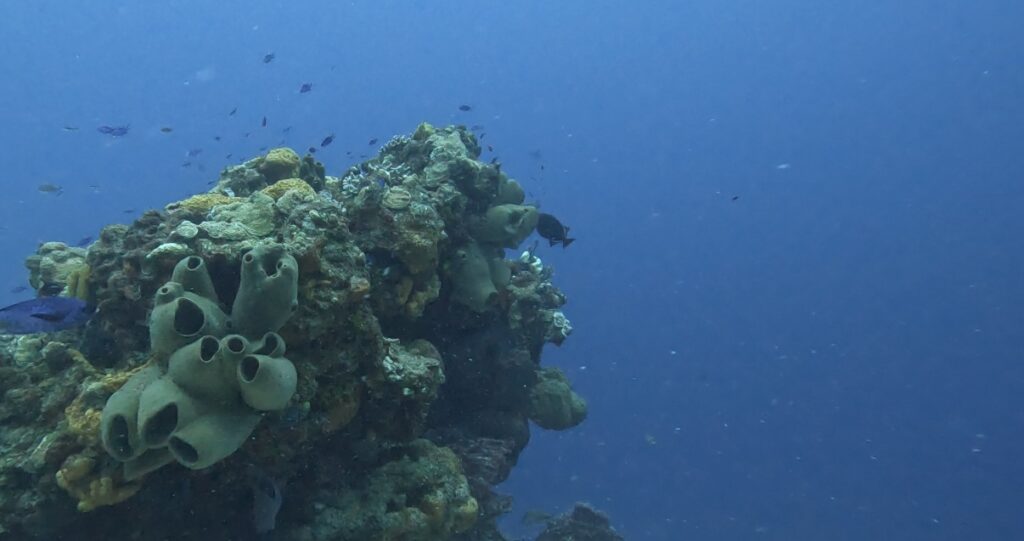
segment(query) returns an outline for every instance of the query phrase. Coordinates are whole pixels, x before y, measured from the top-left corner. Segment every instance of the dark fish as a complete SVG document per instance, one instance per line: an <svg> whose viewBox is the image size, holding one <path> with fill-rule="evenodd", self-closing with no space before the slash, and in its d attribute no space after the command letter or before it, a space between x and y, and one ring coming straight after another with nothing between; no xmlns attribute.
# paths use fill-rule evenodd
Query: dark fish
<svg viewBox="0 0 1024 541"><path fill-rule="evenodd" d="M494 150L492 145L489 144L488 143L487 148L489 152L493 152L493 150Z"/></svg>
<svg viewBox="0 0 1024 541"><path fill-rule="evenodd" d="M95 237L89 236L85 236L78 240L74 245L76 247L84 247L92 243Z"/></svg>
<svg viewBox="0 0 1024 541"><path fill-rule="evenodd" d="M54 332L71 328L84 323L89 319L92 311L86 302L77 298L65 297L40 297L12 305L0 309L0 334L28 334L46 332Z"/></svg>
<svg viewBox="0 0 1024 541"><path fill-rule="evenodd" d="M303 83L300 87L299 91L300 95L302 93L307 93L311 91L312 89L312 84L310 83Z"/></svg>
<svg viewBox="0 0 1024 541"><path fill-rule="evenodd" d="M10 293L20 293L28 290L28 286L23 285L19 285L14 287L10 289Z"/></svg>
<svg viewBox="0 0 1024 541"><path fill-rule="evenodd" d="M472 110L472 106L465 104L463 104L458 107L459 111L467 112Z"/></svg>
<svg viewBox="0 0 1024 541"><path fill-rule="evenodd" d="M252 515L253 521L253 528L258 535L264 535L276 528L276 517L281 507L283 500L282 492L280 484L256 468L252 468L249 473L249 482L252 493L253 501Z"/></svg>
<svg viewBox="0 0 1024 541"><path fill-rule="evenodd" d="M251 134L251 132L246 132L242 135L246 138L248 138Z"/></svg>
<svg viewBox="0 0 1024 541"><path fill-rule="evenodd" d="M181 164L181 167L186 168L188 168L192 166L192 162L190 161L186 161Z"/></svg>
<svg viewBox="0 0 1024 541"><path fill-rule="evenodd" d="M189 157L193 157L197 156L203 152L203 149L199 148L195 148L197 149L191 149L187 151L186 156Z"/></svg>
<svg viewBox="0 0 1024 541"><path fill-rule="evenodd" d="M61 195L64 189L60 186L52 183L42 183L37 188L39 192L56 195Z"/></svg>
<svg viewBox="0 0 1024 541"><path fill-rule="evenodd" d="M221 136L217 135L213 137L214 140L219 142L222 139Z"/></svg>
<svg viewBox="0 0 1024 541"><path fill-rule="evenodd" d="M320 144L320 147L325 147L329 145L333 142L335 138L335 134L331 134L323 139Z"/></svg>
<svg viewBox="0 0 1024 541"><path fill-rule="evenodd" d="M535 160L542 160L543 158L542 152L538 149L539 150L534 150L529 152L528 155Z"/></svg>
<svg viewBox="0 0 1024 541"><path fill-rule="evenodd" d="M233 116L235 115L237 111L237 107L234 107L228 114L228 116Z"/></svg>
<svg viewBox="0 0 1024 541"><path fill-rule="evenodd" d="M373 138L368 141L368 145L371 146L377 144L378 140L377 138Z"/></svg>
<svg viewBox="0 0 1024 541"><path fill-rule="evenodd" d="M136 209L124 209L122 212L125 214L130 214L136 212Z"/></svg>
<svg viewBox="0 0 1024 541"><path fill-rule="evenodd" d="M308 148L308 152L312 154L314 154L317 152L317 148L313 146L311 146Z"/></svg>
<svg viewBox="0 0 1024 541"><path fill-rule="evenodd" d="M79 129L78 127L74 126L67 125L63 127L64 132L65 131L70 131L68 132L78 131Z"/></svg>
<svg viewBox="0 0 1024 541"><path fill-rule="evenodd" d="M231 153L230 153L225 156L225 159L229 159L231 158L233 154Z"/></svg>
<svg viewBox="0 0 1024 541"><path fill-rule="evenodd" d="M484 129L486 127L483 125L477 124L473 124L470 129L473 131L479 131Z"/></svg>
<svg viewBox="0 0 1024 541"><path fill-rule="evenodd" d="M171 127L161 127L160 130L163 133L171 133L173 130L173 128Z"/></svg>
<svg viewBox="0 0 1024 541"><path fill-rule="evenodd" d="M482 141L486 135L486 132L482 132L480 135L479 139L482 143Z"/></svg>
<svg viewBox="0 0 1024 541"><path fill-rule="evenodd" d="M130 125L120 126L110 126L104 125L97 128L97 132L115 137L118 137L126 135L130 129Z"/></svg>
<svg viewBox="0 0 1024 541"><path fill-rule="evenodd" d="M262 146L257 149L261 152L266 151L268 147L266 146Z"/></svg>
<svg viewBox="0 0 1024 541"><path fill-rule="evenodd" d="M565 226L554 216L546 213L540 213L536 229L539 235L549 241L549 246L553 246L561 243L564 249L576 239L568 237L569 228Z"/></svg>
<svg viewBox="0 0 1024 541"><path fill-rule="evenodd" d="M731 201L737 201L739 198L739 196L737 195L735 195L731 197Z"/></svg>
<svg viewBox="0 0 1024 541"><path fill-rule="evenodd" d="M263 115L261 123L261 127L266 127L267 125L267 117Z"/></svg>
<svg viewBox="0 0 1024 541"><path fill-rule="evenodd" d="M288 126L282 129L282 133L288 133L291 131L292 127L293 126Z"/></svg>
<svg viewBox="0 0 1024 541"><path fill-rule="evenodd" d="M269 53L264 56L262 61L266 64L272 62L276 57L277 56L273 53Z"/></svg>

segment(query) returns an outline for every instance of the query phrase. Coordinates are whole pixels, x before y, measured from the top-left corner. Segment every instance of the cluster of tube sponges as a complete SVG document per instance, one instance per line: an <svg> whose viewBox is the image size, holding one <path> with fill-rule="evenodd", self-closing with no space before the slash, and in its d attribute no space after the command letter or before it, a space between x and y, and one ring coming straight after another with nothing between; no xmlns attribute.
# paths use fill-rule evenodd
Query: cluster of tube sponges
<svg viewBox="0 0 1024 541"><path fill-rule="evenodd" d="M296 390L297 378L294 366L285 356L285 341L275 332L285 324L297 305L297 262L281 245L258 247L243 255L240 284L230 314L223 313L204 259L196 256L185 257L175 266L171 280L158 289L149 322L152 361L138 371L107 401L101 416L101 440L109 455L124 464L124 477L131 480L175 460L190 469L204 469L235 452L246 440L261 418L260 412L284 409Z"/></svg>

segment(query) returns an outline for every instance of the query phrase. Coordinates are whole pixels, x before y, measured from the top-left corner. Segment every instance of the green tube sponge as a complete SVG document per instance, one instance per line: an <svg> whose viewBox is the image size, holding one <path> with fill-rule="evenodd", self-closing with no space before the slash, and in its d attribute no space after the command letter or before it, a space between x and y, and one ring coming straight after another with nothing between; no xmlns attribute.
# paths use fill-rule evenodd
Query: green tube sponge
<svg viewBox="0 0 1024 541"><path fill-rule="evenodd" d="M487 210L483 217L478 218L472 225L471 233L478 242L510 248L515 248L532 233L536 226L539 218L539 213L535 207L515 204L504 204L492 207Z"/></svg>
<svg viewBox="0 0 1024 541"><path fill-rule="evenodd" d="M285 353L286 349L286 345L282 337L276 333L270 332L265 334L261 340L253 345L252 349L252 353L258 355L263 355L271 357L282 357Z"/></svg>
<svg viewBox="0 0 1024 541"><path fill-rule="evenodd" d="M493 203L494 205L507 204L522 204L525 199L525 193L521 185L515 180L505 178L499 182L497 194Z"/></svg>
<svg viewBox="0 0 1024 541"><path fill-rule="evenodd" d="M206 265L203 259L197 256L190 256L182 259L175 267L173 271L171 281L181 284L184 290L195 294L216 302L217 296Z"/></svg>
<svg viewBox="0 0 1024 541"><path fill-rule="evenodd" d="M140 442L137 427L138 413L140 397L146 387L161 376L159 368L154 363L144 367L127 380L124 385L109 398L101 413L101 440L104 447L111 456L120 461L129 461L141 455L145 448Z"/></svg>
<svg viewBox="0 0 1024 541"><path fill-rule="evenodd" d="M216 302L205 297L185 291L182 285L176 282L168 282L157 291L154 307L150 315L149 325L151 348L152 353L160 357L167 355L204 335L221 335L226 327L227 318Z"/></svg>
<svg viewBox="0 0 1024 541"><path fill-rule="evenodd" d="M271 357L264 355L246 355L239 364L237 374L242 397L246 404L255 409L265 411L284 409L296 390L297 376L294 366L289 360L282 357Z"/></svg>
<svg viewBox="0 0 1024 541"><path fill-rule="evenodd" d="M225 378L225 371L221 361L224 356L221 351L223 342L213 336L207 335L172 354L169 360L167 374L177 385L190 394L202 398L220 400L229 399L237 393L232 381ZM241 345L243 353L246 345Z"/></svg>
<svg viewBox="0 0 1024 541"><path fill-rule="evenodd" d="M254 345L247 340L244 336L236 334L232 334L221 339L217 362L220 375L219 384L225 386L230 389L232 393L237 394L236 374L237 366L241 359L253 349Z"/></svg>
<svg viewBox="0 0 1024 541"><path fill-rule="evenodd" d="M166 447L146 450L143 454L136 458L124 463L123 474L125 481L132 481L160 468L165 465L174 461L174 458Z"/></svg>
<svg viewBox="0 0 1024 541"><path fill-rule="evenodd" d="M177 461L188 468L197 470L208 467L233 453L245 442L260 419L260 415L239 409L203 415L174 433L168 440L168 448Z"/></svg>
<svg viewBox="0 0 1024 541"><path fill-rule="evenodd" d="M256 247L242 257L241 282L232 309L232 325L235 332L251 337L259 336L267 332L277 331L287 320L297 305L297 290L298 266L295 258L286 253L282 245Z"/></svg>
<svg viewBox="0 0 1024 541"><path fill-rule="evenodd" d="M497 291L492 280L492 273L490 265L480 248L475 242L471 242L456 251L450 265L450 273L453 286L452 299L478 312L485 311L493 297L497 296Z"/></svg>
<svg viewBox="0 0 1024 541"><path fill-rule="evenodd" d="M198 402L168 377L162 377L148 385L140 397L138 416L138 430L141 444L149 448L156 448L166 445L170 436L177 430L201 416L201 408Z"/></svg>
<svg viewBox="0 0 1024 541"><path fill-rule="evenodd" d="M558 368L544 368L538 372L538 382L530 389L528 414L529 418L542 428L553 430L564 430L577 425L584 420L587 414L587 402L573 390L567 377Z"/></svg>

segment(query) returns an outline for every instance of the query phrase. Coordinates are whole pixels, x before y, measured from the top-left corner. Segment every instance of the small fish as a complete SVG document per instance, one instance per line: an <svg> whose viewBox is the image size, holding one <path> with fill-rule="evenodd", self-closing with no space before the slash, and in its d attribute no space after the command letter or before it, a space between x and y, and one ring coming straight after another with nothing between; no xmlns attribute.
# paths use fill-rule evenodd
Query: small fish
<svg viewBox="0 0 1024 541"><path fill-rule="evenodd" d="M89 236L85 236L78 240L73 246L78 247L84 247L92 243L95 237Z"/></svg>
<svg viewBox="0 0 1024 541"><path fill-rule="evenodd" d="M489 152L493 152L493 150L494 150L492 145L489 144L488 143L487 148Z"/></svg>
<svg viewBox="0 0 1024 541"><path fill-rule="evenodd" d="M235 115L237 111L237 107L234 107L228 114L228 116L233 116Z"/></svg>
<svg viewBox="0 0 1024 541"><path fill-rule="evenodd" d="M49 194L57 195L61 195L64 189L59 185L51 183L41 183L37 188L39 192Z"/></svg>
<svg viewBox="0 0 1024 541"><path fill-rule="evenodd" d="M273 61L276 57L275 53L269 53L264 56L262 60L264 64L267 64Z"/></svg>
<svg viewBox="0 0 1024 541"><path fill-rule="evenodd" d="M222 137L218 135L215 135L213 138L214 140L219 142L220 141L222 140Z"/></svg>
<svg viewBox="0 0 1024 541"><path fill-rule="evenodd" d="M97 128L97 132L114 137L118 137L126 135L129 131L131 125L119 126L110 126L104 125Z"/></svg>
<svg viewBox="0 0 1024 541"><path fill-rule="evenodd" d="M483 142L482 141L485 137L487 135L486 132L483 132L480 134L479 141Z"/></svg>
<svg viewBox="0 0 1024 541"><path fill-rule="evenodd" d="M483 125L477 124L473 124L470 129L473 131L479 131L484 129L486 127Z"/></svg>
<svg viewBox="0 0 1024 541"><path fill-rule="evenodd" d="M187 151L186 156L189 157L193 157L197 156L203 152L203 149L199 148L194 148L196 149L191 149Z"/></svg>
<svg viewBox="0 0 1024 541"><path fill-rule="evenodd" d="M163 133L170 133L174 130L173 129L172 127L168 127L164 126L166 127L161 127L160 130Z"/></svg>
<svg viewBox="0 0 1024 541"><path fill-rule="evenodd" d="M28 286L23 285L19 285L14 287L9 290L10 293L15 293L15 294L24 292L28 290Z"/></svg>
<svg viewBox="0 0 1024 541"><path fill-rule="evenodd" d="M739 195L735 195L731 197L731 201L737 201L740 197Z"/></svg>
<svg viewBox="0 0 1024 541"><path fill-rule="evenodd" d="M335 138L335 134L330 134L330 135L326 137L321 141L320 146L321 147L325 147L329 145L333 142Z"/></svg>
<svg viewBox="0 0 1024 541"><path fill-rule="evenodd" d="M228 153L225 157L225 159L230 159L232 157L233 153Z"/></svg>
<svg viewBox="0 0 1024 541"><path fill-rule="evenodd" d="M553 246L561 243L564 249L576 239L568 237L569 228L563 225L557 218L550 214L544 213L540 213L536 229L539 235L549 241L549 246Z"/></svg>
<svg viewBox="0 0 1024 541"><path fill-rule="evenodd" d="M472 106L465 104L463 104L458 107L459 111L467 112L472 110Z"/></svg>
<svg viewBox="0 0 1024 541"><path fill-rule="evenodd" d="M267 117L263 115L261 123L261 127L266 127L267 125Z"/></svg>
<svg viewBox="0 0 1024 541"><path fill-rule="evenodd" d="M79 127L67 125L63 127L64 132L65 131L72 132L79 131Z"/></svg>
<svg viewBox="0 0 1024 541"><path fill-rule="evenodd" d="M288 133L291 131L292 127L293 126L288 126L282 129L282 133Z"/></svg>
<svg viewBox="0 0 1024 541"><path fill-rule="evenodd" d="M122 211L124 215L125 214L131 214L136 212L136 209L132 208L130 209L125 209Z"/></svg>
<svg viewBox="0 0 1024 541"><path fill-rule="evenodd" d="M373 138L368 141L368 145L371 146L377 144L378 140L377 138Z"/></svg>
<svg viewBox="0 0 1024 541"><path fill-rule="evenodd" d="M308 147L308 151L310 154L314 154L317 152L317 148L313 146Z"/></svg>
<svg viewBox="0 0 1024 541"><path fill-rule="evenodd" d="M553 517L551 514L541 510L534 509L532 510L528 510L524 512L521 518L521 522L526 525L544 525L552 521Z"/></svg>
<svg viewBox="0 0 1024 541"><path fill-rule="evenodd" d="M303 83L300 87L299 92L300 94L307 93L311 91L313 85L310 83Z"/></svg>
<svg viewBox="0 0 1024 541"><path fill-rule="evenodd" d="M181 167L186 168L188 168L192 166L192 162L190 161L186 161L181 164Z"/></svg>
<svg viewBox="0 0 1024 541"><path fill-rule="evenodd" d="M268 147L266 146L262 146L257 149L261 152L266 151Z"/></svg>
<svg viewBox="0 0 1024 541"><path fill-rule="evenodd" d="M91 315L92 309L81 299L70 297L40 297L8 306L0 309L0 334L27 334L47 332L54 332L71 328L85 323Z"/></svg>
<svg viewBox="0 0 1024 541"><path fill-rule="evenodd" d="M248 138L251 134L251 132L246 132L242 135L246 138Z"/></svg>
<svg viewBox="0 0 1024 541"><path fill-rule="evenodd" d="M539 150L534 150L529 152L528 154L532 159L537 160L539 161L543 159L543 157L542 152L538 149Z"/></svg>

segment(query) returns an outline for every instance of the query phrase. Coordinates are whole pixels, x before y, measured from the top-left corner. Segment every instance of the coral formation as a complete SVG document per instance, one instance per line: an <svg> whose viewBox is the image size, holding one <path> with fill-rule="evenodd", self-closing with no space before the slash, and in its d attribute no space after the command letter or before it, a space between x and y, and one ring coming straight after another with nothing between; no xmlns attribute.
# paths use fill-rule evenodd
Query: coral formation
<svg viewBox="0 0 1024 541"><path fill-rule="evenodd" d="M546 429L566 429L584 420L587 406L562 373L540 363L544 344L562 344L573 328L561 310L566 298L552 282L552 271L531 254L507 261L504 250L518 247L536 226L537 209L524 203L524 189L496 163L481 163L477 138L465 128L420 125L410 137L394 137L375 156L333 176L311 156L280 148L223 170L210 191L143 214L132 224L107 226L87 250L49 242L27 261L31 284L89 298L98 309L86 327L52 334L0 338L0 539L106 538L117 539L252 538L274 526L274 539L501 540L496 520L509 509L509 498L496 493L530 439L531 421ZM252 470L282 486L279 514L270 522L252 523ZM130 506L132 521L115 511Z"/></svg>

